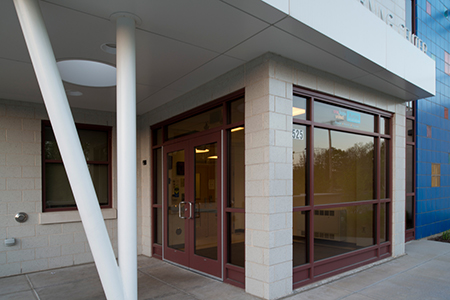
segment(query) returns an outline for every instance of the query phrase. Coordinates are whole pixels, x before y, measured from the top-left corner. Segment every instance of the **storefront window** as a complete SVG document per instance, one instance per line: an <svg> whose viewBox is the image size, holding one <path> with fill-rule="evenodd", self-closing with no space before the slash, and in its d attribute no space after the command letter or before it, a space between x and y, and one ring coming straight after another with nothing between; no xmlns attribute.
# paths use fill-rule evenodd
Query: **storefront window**
<svg viewBox="0 0 450 300"><path fill-rule="evenodd" d="M389 253L389 236L390 176L390 122L391 114L371 108L365 111L363 106L299 88L294 88L293 115L293 243L294 289L315 278L368 259L380 259ZM296 108L303 109L302 114L295 116Z"/></svg>

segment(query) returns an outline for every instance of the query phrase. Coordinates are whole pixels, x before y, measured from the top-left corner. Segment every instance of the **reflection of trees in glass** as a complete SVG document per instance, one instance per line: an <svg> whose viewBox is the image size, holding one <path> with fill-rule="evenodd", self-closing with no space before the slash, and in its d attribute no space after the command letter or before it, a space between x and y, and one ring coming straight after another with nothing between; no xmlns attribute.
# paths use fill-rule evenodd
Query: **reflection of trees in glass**
<svg viewBox="0 0 450 300"><path fill-rule="evenodd" d="M294 206L305 206L306 186L306 169L307 161L306 150L302 151L293 152L293 180L294 184L293 184Z"/></svg>
<svg viewBox="0 0 450 300"><path fill-rule="evenodd" d="M44 148L45 154L45 158L48 159L60 159L59 150L57 146L56 141L45 141Z"/></svg>
<svg viewBox="0 0 450 300"><path fill-rule="evenodd" d="M294 187L294 195L304 194L305 192L305 184L306 166L307 162L306 161L306 151L301 151L299 152L294 152L293 155L293 168L294 176L297 180L295 181L301 181L299 182L303 184L295 184Z"/></svg>
<svg viewBox="0 0 450 300"><path fill-rule="evenodd" d="M373 190L374 142L364 143L360 142L345 150L339 149L332 147L328 149L318 148L314 148L314 186L315 194L321 193L325 194L329 193L336 194L318 198L319 204L356 201L373 199L374 195Z"/></svg>
<svg viewBox="0 0 450 300"><path fill-rule="evenodd" d="M381 199L389 197L386 194L386 188L387 160L387 143L385 140L381 140L381 147L380 168L380 197Z"/></svg>

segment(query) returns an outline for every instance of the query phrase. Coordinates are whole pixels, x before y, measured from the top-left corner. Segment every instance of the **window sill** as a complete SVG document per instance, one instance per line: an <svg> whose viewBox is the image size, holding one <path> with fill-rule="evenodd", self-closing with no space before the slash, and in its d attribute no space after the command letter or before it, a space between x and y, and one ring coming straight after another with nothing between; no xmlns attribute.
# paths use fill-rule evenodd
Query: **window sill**
<svg viewBox="0 0 450 300"><path fill-rule="evenodd" d="M48 212L39 214L39 224L43 225L48 224L67 223L76 222L80 222L81 220L79 213L76 209L72 211ZM117 210L114 208L101 209L104 220L111 219L117 219Z"/></svg>

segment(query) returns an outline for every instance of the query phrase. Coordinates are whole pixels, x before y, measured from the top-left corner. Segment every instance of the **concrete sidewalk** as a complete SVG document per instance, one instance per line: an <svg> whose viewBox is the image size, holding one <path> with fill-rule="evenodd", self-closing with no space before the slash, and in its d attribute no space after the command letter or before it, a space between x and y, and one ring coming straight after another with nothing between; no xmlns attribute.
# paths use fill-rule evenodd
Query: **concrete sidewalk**
<svg viewBox="0 0 450 300"><path fill-rule="evenodd" d="M407 255L326 284L302 292L296 291L290 296L283 299L409 299L450 299L450 244L423 240L410 242L406 246ZM197 274L155 259L141 256L138 261L139 269L139 299L259 299L246 294L243 290ZM46 271L0 279L0 300L13 299L39 299L43 300L58 299L70 300L81 299L105 299L99 279L94 264L83 265Z"/></svg>

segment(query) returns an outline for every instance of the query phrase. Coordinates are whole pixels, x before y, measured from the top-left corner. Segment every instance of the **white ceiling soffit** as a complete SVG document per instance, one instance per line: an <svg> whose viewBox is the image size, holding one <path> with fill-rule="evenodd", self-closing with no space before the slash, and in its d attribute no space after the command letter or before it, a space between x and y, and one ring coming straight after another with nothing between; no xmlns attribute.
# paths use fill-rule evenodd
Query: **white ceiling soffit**
<svg viewBox="0 0 450 300"><path fill-rule="evenodd" d="M434 66L428 57L409 44L363 7L353 6L347 11L353 0L328 1L322 0L307 1L299 0L292 1L289 14L289 0L272 1L250 0L95 0L47 0L39 2L57 60L74 59L87 59L115 65L115 56L101 50L102 43L115 43L115 26L108 18L116 11L126 11L137 15L143 20L137 29L137 96L138 114L142 114L159 106L269 51L401 98L405 100L415 99L431 95L429 73L434 73ZM12 1L0 1L0 98L23 101L42 102L41 96ZM72 107L111 111L115 110L115 88L90 88L65 83L65 89L82 92L82 96L68 98ZM366 23L356 24L345 22L330 25L329 15L334 12L326 4L344 2L345 9L342 16L368 13L367 17L373 17L369 24L377 24L374 31L349 32L351 39L337 29L350 30L346 27L364 27ZM376 39L378 34L385 48L395 47L397 56L387 58L386 49L380 53L352 44L352 40L364 41ZM296 15L294 2L302 12L320 19L319 26L300 13ZM415 64L406 64L404 54L419 56ZM323 32L329 27L333 27L332 32ZM423 72L417 72L417 68L423 68ZM395 34L390 37L388 30ZM393 41L389 46L386 41ZM318 6L321 2L320 12Z"/></svg>

